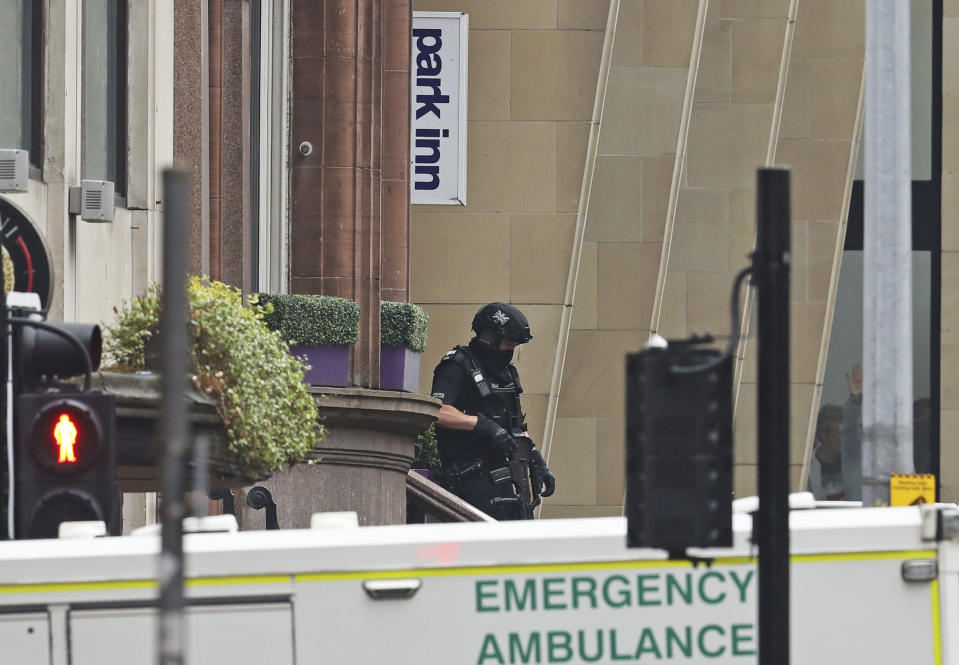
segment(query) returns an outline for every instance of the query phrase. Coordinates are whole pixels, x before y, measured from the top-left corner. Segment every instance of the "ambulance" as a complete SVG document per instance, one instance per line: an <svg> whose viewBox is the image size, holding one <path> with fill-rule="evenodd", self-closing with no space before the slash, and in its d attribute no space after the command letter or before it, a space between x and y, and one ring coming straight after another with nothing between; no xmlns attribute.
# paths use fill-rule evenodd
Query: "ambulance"
<svg viewBox="0 0 959 665"><path fill-rule="evenodd" d="M757 553L752 542L752 508L742 501L734 514L734 545L726 550L687 550L688 559L670 560L664 551L627 548L625 517L502 523L468 523L238 532L228 516L216 518L226 530L185 534L186 659L189 664L270 665L500 665L560 663L757 663ZM959 509L943 504L888 508L820 507L806 494L809 509L791 510L791 663L821 665L959 665ZM151 665L156 662L159 538L155 529L142 535L0 542L0 663L22 665Z"/></svg>

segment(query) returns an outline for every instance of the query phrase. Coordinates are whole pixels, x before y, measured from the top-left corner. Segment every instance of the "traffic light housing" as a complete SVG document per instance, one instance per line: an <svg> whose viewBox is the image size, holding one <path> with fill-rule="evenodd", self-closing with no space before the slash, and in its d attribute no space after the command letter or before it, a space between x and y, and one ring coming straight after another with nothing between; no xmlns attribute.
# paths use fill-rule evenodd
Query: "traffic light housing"
<svg viewBox="0 0 959 665"><path fill-rule="evenodd" d="M114 442L115 396L103 393L79 392L75 393L29 393L16 396L15 488L16 538L55 538L62 521L105 521L110 532L115 524L115 457Z"/></svg>
<svg viewBox="0 0 959 665"><path fill-rule="evenodd" d="M27 322L18 323L16 318L11 317L15 324L14 335L15 380L19 391L28 391L46 383L53 377L71 377L85 373L86 365L80 346L90 361L90 368L93 372L99 367L102 348L102 338L99 326L92 324L43 321L41 327L36 327ZM67 334L80 344L69 341Z"/></svg>
<svg viewBox="0 0 959 665"><path fill-rule="evenodd" d="M627 475L626 481L627 543L629 547L650 547L666 549L680 557L687 547L720 547L732 545L732 360L729 355L702 345L699 338L674 341L664 348L649 348L626 357L626 415Z"/></svg>
<svg viewBox="0 0 959 665"><path fill-rule="evenodd" d="M104 521L111 532L116 532L115 455L114 447L115 401L114 396L89 391L90 372L99 368L101 352L101 334L98 326L91 324L51 322L43 321L33 307L10 309L9 322L12 328L13 364L11 370L14 398L13 448L14 538L56 538L61 521ZM84 391L59 383L58 379L85 374Z"/></svg>

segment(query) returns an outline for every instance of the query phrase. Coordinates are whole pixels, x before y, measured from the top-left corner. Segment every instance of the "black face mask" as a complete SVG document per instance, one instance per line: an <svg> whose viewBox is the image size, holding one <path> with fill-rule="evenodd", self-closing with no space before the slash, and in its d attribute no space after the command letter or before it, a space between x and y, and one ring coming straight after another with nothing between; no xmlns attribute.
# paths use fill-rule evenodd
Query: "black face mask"
<svg viewBox="0 0 959 665"><path fill-rule="evenodd" d="M502 364L505 365L511 362L514 354L514 350L502 350L496 349L489 352L493 360Z"/></svg>
<svg viewBox="0 0 959 665"><path fill-rule="evenodd" d="M515 350L502 350L495 348L490 348L474 338L469 345L471 349L481 358L488 361L492 366L504 366L511 362Z"/></svg>

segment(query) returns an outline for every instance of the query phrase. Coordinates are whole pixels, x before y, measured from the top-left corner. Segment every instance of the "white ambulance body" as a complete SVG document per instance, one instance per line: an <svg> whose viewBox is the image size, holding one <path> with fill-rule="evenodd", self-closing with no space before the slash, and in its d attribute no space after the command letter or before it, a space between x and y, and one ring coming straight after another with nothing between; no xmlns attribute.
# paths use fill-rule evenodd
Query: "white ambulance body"
<svg viewBox="0 0 959 665"><path fill-rule="evenodd" d="M750 544L750 515L736 513L734 548L695 552L701 563L667 560L662 551L626 549L624 518L546 520L529 523L487 523L191 534L185 537L190 665L387 664L473 665L531 663L757 663L757 570ZM936 538L936 513L955 509L930 507L794 510L791 514L792 573L791 648L793 664L959 665L959 544ZM156 658L158 536L0 542L0 663L23 665L152 665Z"/></svg>

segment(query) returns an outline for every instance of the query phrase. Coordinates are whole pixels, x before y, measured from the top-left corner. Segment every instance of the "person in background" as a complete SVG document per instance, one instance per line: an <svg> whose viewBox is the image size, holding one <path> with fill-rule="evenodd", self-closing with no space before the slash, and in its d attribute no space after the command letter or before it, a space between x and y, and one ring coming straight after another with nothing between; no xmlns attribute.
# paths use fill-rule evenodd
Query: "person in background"
<svg viewBox="0 0 959 665"><path fill-rule="evenodd" d="M849 387L849 395L843 413L843 419L840 433L841 445L841 464L843 476L844 496L845 500L861 500L862 494L862 452L861 448L862 434L862 390L863 386L862 369L861 364L855 364L847 375L847 380Z"/></svg>
<svg viewBox="0 0 959 665"><path fill-rule="evenodd" d="M843 407L827 403L821 407L818 415L813 453L809 475L809 489L818 500L840 500L844 498L843 479L841 456L841 438L840 434L843 420Z"/></svg>

